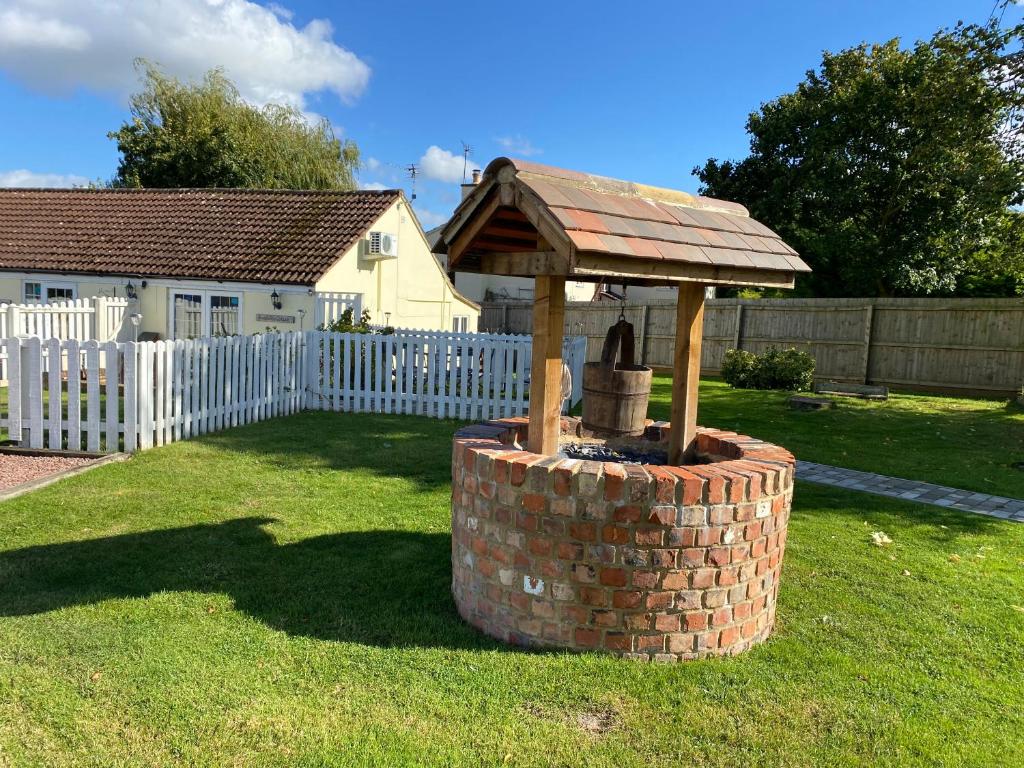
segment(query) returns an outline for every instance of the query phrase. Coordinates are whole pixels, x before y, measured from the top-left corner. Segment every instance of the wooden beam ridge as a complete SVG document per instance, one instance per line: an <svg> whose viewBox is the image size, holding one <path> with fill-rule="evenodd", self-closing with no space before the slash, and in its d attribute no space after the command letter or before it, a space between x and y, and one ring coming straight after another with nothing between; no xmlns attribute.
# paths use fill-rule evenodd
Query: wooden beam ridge
<svg viewBox="0 0 1024 768"><path fill-rule="evenodd" d="M552 251L523 251L525 252L486 253L481 256L481 273L534 277L540 275L566 275L569 271L568 264L556 253Z"/></svg>
<svg viewBox="0 0 1024 768"><path fill-rule="evenodd" d="M560 276L539 275L535 279L535 293L533 313L533 331L529 409L528 448L531 452L547 455L557 453L560 428L562 354L563 327L565 304L565 278Z"/></svg>
<svg viewBox="0 0 1024 768"><path fill-rule="evenodd" d="M457 266L464 252L472 241L487 224L491 217L501 204L497 195L493 195L490 199L474 208L474 217L467 222L448 246L448 262L451 267Z"/></svg>
<svg viewBox="0 0 1024 768"><path fill-rule="evenodd" d="M703 285L694 283L684 283L679 286L677 304L671 409L671 428L669 434L668 461L672 466L694 461L696 451L696 431L703 324L705 289Z"/></svg>

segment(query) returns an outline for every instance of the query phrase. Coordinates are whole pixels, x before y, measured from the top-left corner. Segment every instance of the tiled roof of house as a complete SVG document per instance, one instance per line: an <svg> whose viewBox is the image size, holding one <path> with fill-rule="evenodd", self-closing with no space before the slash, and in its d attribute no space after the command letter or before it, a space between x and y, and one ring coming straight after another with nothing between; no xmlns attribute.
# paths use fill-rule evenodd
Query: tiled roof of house
<svg viewBox="0 0 1024 768"><path fill-rule="evenodd" d="M354 192L220 189L0 189L0 270L51 271L66 273L130 275L308 285L316 282L402 194L396 190Z"/></svg>
<svg viewBox="0 0 1024 768"><path fill-rule="evenodd" d="M636 262L690 264L706 269L710 267L790 273L811 271L794 250L769 228L752 218L742 205L706 197L542 165L517 159L499 158L488 164L478 191L466 198L444 230L435 249L443 253L472 219L471 211L493 189L504 204L528 213L536 210L556 226L542 233L550 242L552 230L560 242L549 243L574 262L577 255L588 254ZM471 265L474 252L488 252L475 242L465 251ZM529 250L525 240L518 250ZM493 215L502 218L502 207Z"/></svg>

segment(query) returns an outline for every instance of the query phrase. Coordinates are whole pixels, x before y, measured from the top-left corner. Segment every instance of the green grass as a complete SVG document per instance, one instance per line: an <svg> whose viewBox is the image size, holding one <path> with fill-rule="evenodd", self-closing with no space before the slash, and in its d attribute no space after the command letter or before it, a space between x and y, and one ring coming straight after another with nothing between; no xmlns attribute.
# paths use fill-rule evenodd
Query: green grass
<svg viewBox="0 0 1024 768"><path fill-rule="evenodd" d="M787 407L788 392L735 390L717 379L701 382L698 423L739 432L783 445L801 459L1017 498L1024 498L1024 472L1011 465L1024 460L1024 408L1006 401L892 393L886 402L873 402L851 398L833 398L837 404L833 410L811 412L795 411ZM666 376L655 376L649 412L652 418L670 420L671 378Z"/></svg>
<svg viewBox="0 0 1024 768"><path fill-rule="evenodd" d="M798 483L775 634L769 642L738 658L666 666L639 664L596 655L522 652L487 640L458 620L450 597L449 460L453 423L418 418L307 413L153 450L0 505L0 765L92 766L561 765L629 766L1018 765L1024 742L1024 611L1024 526ZM895 542L884 550L869 544L873 530L884 530ZM598 734L580 726L589 719L608 726Z"/></svg>

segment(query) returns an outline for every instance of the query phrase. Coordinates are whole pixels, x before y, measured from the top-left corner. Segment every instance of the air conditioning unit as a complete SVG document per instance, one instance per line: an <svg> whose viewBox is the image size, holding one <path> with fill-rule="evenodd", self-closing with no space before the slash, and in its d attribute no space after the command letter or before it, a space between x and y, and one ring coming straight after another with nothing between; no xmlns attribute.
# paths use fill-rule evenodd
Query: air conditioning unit
<svg viewBox="0 0 1024 768"><path fill-rule="evenodd" d="M388 233L377 231L370 231L366 252L367 259L382 259L397 258L398 254L397 241L397 236Z"/></svg>

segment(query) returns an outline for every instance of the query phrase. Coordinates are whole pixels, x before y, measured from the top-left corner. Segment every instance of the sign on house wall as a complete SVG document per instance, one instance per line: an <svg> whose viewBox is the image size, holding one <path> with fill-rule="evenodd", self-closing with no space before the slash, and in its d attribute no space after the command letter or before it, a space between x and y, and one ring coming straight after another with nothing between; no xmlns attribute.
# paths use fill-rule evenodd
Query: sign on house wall
<svg viewBox="0 0 1024 768"><path fill-rule="evenodd" d="M289 324L296 324L296 315L266 314L257 314L255 319L259 322L269 322Z"/></svg>

